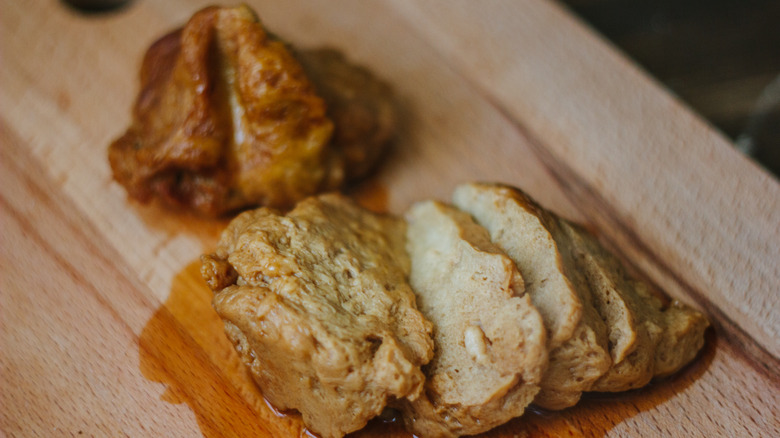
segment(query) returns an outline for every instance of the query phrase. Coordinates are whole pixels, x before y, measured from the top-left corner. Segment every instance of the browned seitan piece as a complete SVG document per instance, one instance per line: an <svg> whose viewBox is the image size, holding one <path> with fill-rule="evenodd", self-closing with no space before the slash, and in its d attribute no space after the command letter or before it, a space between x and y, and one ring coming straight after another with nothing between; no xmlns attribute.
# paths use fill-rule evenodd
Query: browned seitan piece
<svg viewBox="0 0 780 438"><path fill-rule="evenodd" d="M576 268L569 243L556 217L539 206L519 190L503 185L472 183L459 186L454 192L453 199L455 205L473 216L475 220L489 231L491 238L517 265L526 282L526 292L542 315L549 335L549 365L540 385L542 389L535 399L535 403L547 409L562 409L576 404L581 394L609 369L612 361L608 351L607 327L593 306L590 289L583 274Z"/></svg>
<svg viewBox="0 0 780 438"><path fill-rule="evenodd" d="M328 117L334 122L334 129L331 145L338 153L331 154L332 168L343 169L345 181L352 181L366 176L376 165L395 134L397 122L394 94L390 86L362 67L352 63L339 52L332 49L314 49L293 52L295 56L316 88L318 93L326 101Z"/></svg>
<svg viewBox="0 0 780 438"><path fill-rule="evenodd" d="M409 260L405 250L405 223L399 219L370 213L340 195L325 195L303 201L286 216L265 208L243 213L230 224L223 234L215 254L204 256L203 274L215 294L213 306L224 321L226 331L266 398L278 408L299 410L308 428L326 438L339 437L359 429L383 410L388 403L403 399L415 400L423 389L424 377L420 367L431 359L433 353L432 326L416 308L414 295L406 280L409 270Z"/></svg>
<svg viewBox="0 0 780 438"><path fill-rule="evenodd" d="M487 231L475 223L469 215L442 203L427 201L413 206L406 216L408 221L407 246L411 260L410 282L418 298L419 310L434 324L435 356L424 369L427 378L423 394L416 400L401 404L407 428L416 435L423 437L454 437L481 433L521 415L537 394L547 359L545 331L541 317L524 291L523 280L513 261L491 241Z"/></svg>
<svg viewBox="0 0 780 438"><path fill-rule="evenodd" d="M183 29L174 31L154 43L145 55L141 70L141 90L134 105L132 122L125 133L110 145L108 156L114 179L124 187L132 198L142 202L158 199L171 206L188 209L209 216L218 216L255 206L286 208L311 195L341 188L346 183L365 176L377 163L395 131L395 108L390 87L363 68L355 65L333 50L302 51L294 55L286 44L267 32L257 16L248 6L208 7L194 14Z"/></svg>

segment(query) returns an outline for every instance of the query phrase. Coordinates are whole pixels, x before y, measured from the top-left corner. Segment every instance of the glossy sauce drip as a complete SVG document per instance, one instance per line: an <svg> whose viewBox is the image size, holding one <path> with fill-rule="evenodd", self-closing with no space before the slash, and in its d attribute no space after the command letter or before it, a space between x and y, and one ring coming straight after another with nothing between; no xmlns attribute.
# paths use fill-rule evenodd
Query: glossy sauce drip
<svg viewBox="0 0 780 438"><path fill-rule="evenodd" d="M262 437L297 437L303 434L304 428L299 415L282 413L271 407L257 388L224 332L222 322L211 306L212 293L200 276L200 260L195 260L174 278L169 297L147 323L139 338L140 368L147 379L163 383L168 386L161 399L173 403L187 403L194 413L205 437L233 436Z"/></svg>
<svg viewBox="0 0 780 438"><path fill-rule="evenodd" d="M375 213L388 213L388 205L389 197L387 188L375 178L364 181L350 188L349 195L359 204L363 207Z"/></svg>

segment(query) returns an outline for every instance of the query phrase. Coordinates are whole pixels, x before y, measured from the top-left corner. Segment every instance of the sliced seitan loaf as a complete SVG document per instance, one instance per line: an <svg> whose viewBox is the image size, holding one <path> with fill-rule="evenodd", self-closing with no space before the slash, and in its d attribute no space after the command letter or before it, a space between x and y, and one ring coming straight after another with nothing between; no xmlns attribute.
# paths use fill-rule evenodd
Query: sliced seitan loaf
<svg viewBox="0 0 780 438"><path fill-rule="evenodd" d="M215 255L204 256L203 274L215 294L213 306L225 323L226 332L267 399L278 408L299 410L308 428L326 438L339 437L359 429L384 409L388 402L417 398L422 391L424 378L421 368L433 355L432 326L416 308L414 295L407 281L409 262L405 249L405 224L401 219L372 214L339 195L325 195L303 201L286 216L267 208L242 213L225 229Z"/></svg>
<svg viewBox="0 0 780 438"><path fill-rule="evenodd" d="M584 276L576 267L569 242L556 217L542 208L520 191L510 187L493 184L470 183L459 186L453 194L454 205L474 216L476 221L488 230L492 240L512 258L526 281L526 292L542 315L549 334L548 346L550 350L549 366L540 385L542 389L535 401L538 405L550 409L562 409L576 404L582 391L588 390L592 384L610 368L611 360L608 350L607 327L593 306L590 289Z"/></svg>
<svg viewBox="0 0 780 438"><path fill-rule="evenodd" d="M475 223L469 215L442 203L429 201L417 204L407 213L408 227L407 247L411 258L410 282L418 298L418 308L434 325L435 354L431 362L423 368L427 378L422 395L418 399L400 404L407 426L415 435L429 437L453 437L481 433L521 415L537 394L547 358L545 330L541 316L524 292L523 280L513 261L491 241L487 231Z"/></svg>

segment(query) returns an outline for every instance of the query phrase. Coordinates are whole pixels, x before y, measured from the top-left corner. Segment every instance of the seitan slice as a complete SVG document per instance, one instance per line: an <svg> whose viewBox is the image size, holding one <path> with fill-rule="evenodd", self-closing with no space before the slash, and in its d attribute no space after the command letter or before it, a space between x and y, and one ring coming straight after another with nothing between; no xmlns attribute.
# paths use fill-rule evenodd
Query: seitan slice
<svg viewBox="0 0 780 438"><path fill-rule="evenodd" d="M576 267L568 241L556 217L542 208L518 189L494 184L471 183L457 187L453 196L454 204L471 215L489 231L492 240L514 260L526 282L526 290L535 306L539 309L549 333L549 365L540 385L542 389L534 402L547 409L562 409L576 404L582 391L586 391L612 365L608 350L607 327L593 306L590 288L582 273Z"/></svg>
<svg viewBox="0 0 780 438"><path fill-rule="evenodd" d="M421 398L401 405L408 429L418 436L433 437L453 437L484 432L522 414L537 394L547 358L545 331L541 317L524 291L523 280L513 261L491 241L487 231L475 223L469 215L442 203L428 201L414 205L407 214L408 225L407 246L411 260L410 282L418 298L419 310L434 324L435 356L425 368L426 381Z"/></svg>
<svg viewBox="0 0 780 438"><path fill-rule="evenodd" d="M664 377L674 373L693 360L705 344L704 334L710 323L703 314L675 300L666 307L651 290L648 284L637 281L632 281L633 289L646 305L642 308L648 312L647 318L662 328L660 339L655 352L654 377Z"/></svg>
<svg viewBox="0 0 780 438"><path fill-rule="evenodd" d="M653 376L655 350L660 339L661 329L655 322L647 318L642 308L644 304L632 290L632 285L624 273L619 262L604 249L595 238L582 228L561 220L561 226L570 241L576 265L584 274L591 288L595 306L608 326L611 353L613 361L611 368L593 384L590 390L611 392L622 391L640 387L648 383Z"/></svg>
<svg viewBox="0 0 780 438"><path fill-rule="evenodd" d="M416 308L414 295L407 281L409 262L405 249L405 223L400 219L370 213L340 195L324 195L303 201L286 216L265 208L243 213L234 220L222 235L216 254L204 257L203 273L215 293L213 306L225 322L226 331L267 399L278 408L299 410L307 427L324 437L339 437L363 427L368 420L381 413L387 403L402 399L415 400L420 394L425 380L420 367L433 356L432 326Z"/></svg>

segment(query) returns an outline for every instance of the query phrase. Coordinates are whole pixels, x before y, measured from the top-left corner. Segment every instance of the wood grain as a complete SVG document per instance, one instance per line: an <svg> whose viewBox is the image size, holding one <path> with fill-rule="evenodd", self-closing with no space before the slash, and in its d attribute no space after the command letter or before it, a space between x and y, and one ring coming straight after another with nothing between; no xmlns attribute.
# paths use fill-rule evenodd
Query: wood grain
<svg viewBox="0 0 780 438"><path fill-rule="evenodd" d="M780 288L780 185L733 151L730 144L552 2L537 1L447 4L354 0L334 6L318 2L250 2L270 28L299 46L332 45L386 77L396 87L404 118L396 148L361 196L375 207L401 213L412 201L430 197L447 198L454 185L465 180L494 180L518 185L564 216L589 223L651 278L674 296L704 308L717 324L700 359L675 378L620 396L593 395L573 409L558 413L532 413L487 435L492 437L529 436L778 435L780 420L768 413L780 411L779 327L776 294ZM60 4L39 0L26 3L3 1L0 28L4 67L0 71L0 216L2 220L2 330L0 431L12 436L300 436L304 431L296 415L281 416L263 402L221 331L195 263L200 253L211 250L225 221L209 221L128 202L122 189L111 180L105 153L107 144L125 128L137 84L137 71L143 51L158 36L181 24L206 1L137 2L115 14L82 16ZM408 436L398 425L375 422L357 436Z"/></svg>

